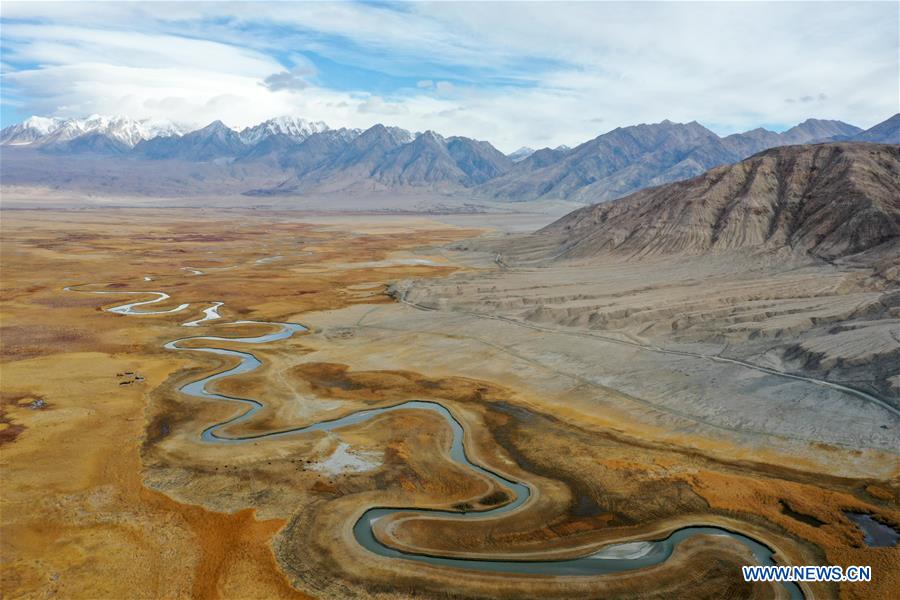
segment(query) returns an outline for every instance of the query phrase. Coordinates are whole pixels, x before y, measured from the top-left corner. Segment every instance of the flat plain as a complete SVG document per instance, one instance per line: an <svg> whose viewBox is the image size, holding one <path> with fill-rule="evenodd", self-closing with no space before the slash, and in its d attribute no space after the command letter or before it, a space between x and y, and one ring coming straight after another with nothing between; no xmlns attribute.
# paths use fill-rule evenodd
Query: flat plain
<svg viewBox="0 0 900 600"><path fill-rule="evenodd" d="M291 429L413 399L440 403L464 426L467 456L475 463L529 486L533 497L523 510L486 520L394 515L378 522L374 534L387 545L426 555L536 558L580 556L612 543L661 538L681 526L712 525L748 535L772 548L780 564L872 564L873 583L803 584L807 597L888 598L900 585L900 556L895 548L868 547L846 512L866 513L889 525L900 526L896 417L885 407L825 386L701 357L739 347L739 358L784 370L762 343L790 331L812 346L818 331L808 325L813 311L850 311L877 293L852 267L823 270L802 266L738 279L725 264L612 264L580 271L506 266L491 252L468 250L470 240L489 232L413 216L316 217L287 211L116 208L97 210L3 211L2 278L2 592L5 597L192 597L196 598L351 597L672 597L763 598L784 596L781 586L743 583L739 567L753 560L744 547L723 535L691 537L660 565L613 575L580 577L516 576L448 568L377 556L356 544L352 526L363 511L374 506L427 507L463 512L483 510L511 500L497 482L450 459L451 432L444 420L424 410L401 409L333 431L316 431L240 444L205 443L203 431L243 411L231 403L196 399L179 392L182 385L235 365L233 357L164 349L171 340L200 335L231 337L270 333L273 326L235 321L303 324L309 331L252 348L260 368L209 384L217 394L259 400L259 412L224 429L235 438ZM114 314L108 308L152 298L159 291L170 297L134 310L172 310L161 314ZM218 318L184 328L219 301ZM777 307L758 308L763 289L778 297ZM601 305L605 323L578 321ZM214 346L246 352L244 344L221 339ZM582 284L579 298L565 288L574 278Z"/></svg>

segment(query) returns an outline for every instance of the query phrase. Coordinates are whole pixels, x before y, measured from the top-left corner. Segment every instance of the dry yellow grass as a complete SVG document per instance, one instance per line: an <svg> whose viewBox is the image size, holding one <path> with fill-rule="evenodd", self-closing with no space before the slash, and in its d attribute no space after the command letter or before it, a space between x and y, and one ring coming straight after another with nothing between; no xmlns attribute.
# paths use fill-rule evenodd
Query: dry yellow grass
<svg viewBox="0 0 900 600"><path fill-rule="evenodd" d="M271 553L270 540L285 522L278 519L258 520L251 505L232 512L218 512L197 504L185 504L144 485L140 449L145 435L147 402L152 391L195 360L161 350L162 342L188 333L179 324L194 317L213 300L225 300L224 317L276 319L290 312L344 305L355 300L345 287L370 280L371 274L347 269L307 276L282 268L306 270L309 263L384 259L389 252L420 244L423 240L448 241L463 234L436 225L422 234L422 222L405 222L407 232L361 233L347 241L347 232L325 232L289 219L262 219L247 213L216 215L199 211L111 211L99 212L7 211L2 220L2 306L0 314L3 395L0 422L0 467L2 471L2 596L11 597L121 598L126 597L264 598L305 596L290 586ZM62 291L66 285L97 283L89 289L164 290L173 296L171 303L194 302L189 310L171 315L128 317L102 312L100 308L138 299L130 296L103 296ZM146 380L125 386L117 373L136 372ZM254 262L278 254L285 256L281 265ZM191 275L184 267L209 268L203 276ZM406 267L407 273L427 273L438 268ZM266 310L281 303L281 314Z"/></svg>

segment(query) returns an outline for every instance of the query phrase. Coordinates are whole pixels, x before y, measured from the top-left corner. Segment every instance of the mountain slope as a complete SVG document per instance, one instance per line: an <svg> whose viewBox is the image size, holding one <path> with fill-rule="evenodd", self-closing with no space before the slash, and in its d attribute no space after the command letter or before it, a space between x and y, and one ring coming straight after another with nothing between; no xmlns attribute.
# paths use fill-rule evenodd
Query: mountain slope
<svg viewBox="0 0 900 600"><path fill-rule="evenodd" d="M821 141L837 135L848 136L859 132L860 128L838 121L809 119L781 134L760 128L722 138L696 122L682 124L669 121L619 128L597 137L569 151L539 151L516 163L505 175L489 181L477 190L488 198L521 201L540 199L565 199L588 203L602 202L623 196L648 186L658 185L699 175L712 167L735 162L765 149L777 146Z"/></svg>
<svg viewBox="0 0 900 600"><path fill-rule="evenodd" d="M899 113L865 131L859 133L850 138L853 141L893 144L900 144L900 113Z"/></svg>
<svg viewBox="0 0 900 600"><path fill-rule="evenodd" d="M20 123L9 126L0 131L0 144L5 145L28 145L37 142L59 128L63 121L57 118L51 118L36 116L32 116Z"/></svg>
<svg viewBox="0 0 900 600"><path fill-rule="evenodd" d="M371 172L375 165L382 160L384 155L409 142L411 137L410 133L401 129L378 124L366 130L349 142L344 150L329 167L329 173L339 169L356 169L366 172Z"/></svg>
<svg viewBox="0 0 900 600"><path fill-rule="evenodd" d="M237 156L246 150L246 146L241 139L238 133L224 125L221 121L216 120L203 128L186 134L182 136L158 137L138 143L134 149L135 154L152 159L177 159L189 161L206 161L222 158L229 158Z"/></svg>
<svg viewBox="0 0 900 600"><path fill-rule="evenodd" d="M779 135L781 145L791 145L825 141L834 138L852 136L861 132L861 128L836 120L808 119L803 122L785 131Z"/></svg>
<svg viewBox="0 0 900 600"><path fill-rule="evenodd" d="M698 174L713 166L733 161L734 156L717 135L695 122L683 124L664 121L658 124L646 124L616 129L578 146L568 152L560 151L553 155L538 157L536 153L519 163L504 176L489 182L479 190L491 198L505 198L518 201L539 199L564 199L595 202L616 198L641 187Z"/></svg>
<svg viewBox="0 0 900 600"><path fill-rule="evenodd" d="M736 164L713 169L699 177L641 191L620 200L576 210L536 233L520 250L537 247L545 258L578 258L610 253L638 256L676 254L698 254L739 249L779 249L784 247L828 259L854 254L888 242L900 245L900 147L857 143L834 143L773 148Z"/></svg>
<svg viewBox="0 0 900 600"><path fill-rule="evenodd" d="M494 178L508 171L514 165L512 160L487 142L463 137L449 137L446 142L447 149L454 162L466 175L466 185L479 184Z"/></svg>
<svg viewBox="0 0 900 600"><path fill-rule="evenodd" d="M775 146L784 145L780 134L760 127L746 132L729 135L723 138L723 142L730 151L734 152L736 156L741 156L745 157Z"/></svg>
<svg viewBox="0 0 900 600"><path fill-rule="evenodd" d="M257 143L248 147L234 162L238 163L263 163L285 169L291 169L298 176L308 173L328 163L341 153L353 139L360 134L358 129L328 129L324 131L313 133L301 140L294 136L279 133L268 135Z"/></svg>
<svg viewBox="0 0 900 600"><path fill-rule="evenodd" d="M68 140L41 144L39 151L50 154L88 154L114 156L120 156L128 154L131 148L128 144L118 139L113 138L103 133L91 132Z"/></svg>
<svg viewBox="0 0 900 600"><path fill-rule="evenodd" d="M518 162L525 159L536 151L535 149L529 147L523 146L517 150L507 155L510 160L514 162Z"/></svg>
<svg viewBox="0 0 900 600"><path fill-rule="evenodd" d="M726 136L723 140L728 148L734 152L740 159L772 147L787 145L794 145L830 141L842 141L848 139L862 131L860 128L840 121L832 120L808 119L803 122L779 134L775 132L760 128L737 134Z"/></svg>
<svg viewBox="0 0 900 600"><path fill-rule="evenodd" d="M287 157L295 153L303 142L295 137L282 133L273 133L262 138L256 143L248 146L245 151L236 158L236 162L264 162L275 165L286 166Z"/></svg>
<svg viewBox="0 0 900 600"><path fill-rule="evenodd" d="M403 145L381 157L377 164L370 173L371 178L390 186L408 186L417 184L436 185L445 184L454 185L463 185L467 174L457 166L447 147L446 140L433 132L427 131L408 144Z"/></svg>
<svg viewBox="0 0 900 600"><path fill-rule="evenodd" d="M367 191L419 188L431 191L447 192L458 191L488 180L508 170L512 164L511 160L488 143L459 137L445 138L429 130L414 137L405 130L377 125L356 136L328 137L328 132L313 135L286 155L279 164L295 168L294 176L272 188L253 190L249 194L267 196L310 192Z"/></svg>

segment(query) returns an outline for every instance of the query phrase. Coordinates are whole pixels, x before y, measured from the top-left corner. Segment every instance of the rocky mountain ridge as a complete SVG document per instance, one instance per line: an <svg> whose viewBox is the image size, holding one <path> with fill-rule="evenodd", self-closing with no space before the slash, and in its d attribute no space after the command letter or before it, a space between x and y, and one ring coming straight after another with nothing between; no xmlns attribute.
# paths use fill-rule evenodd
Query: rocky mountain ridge
<svg viewBox="0 0 900 600"><path fill-rule="evenodd" d="M686 124L674 123L668 120L655 124L618 128L565 152L537 152L517 163L509 172L487 184L482 191L491 198L521 201L542 199L569 200L586 203L600 202L620 197L644 187L662 184L698 175L713 167L735 162L769 147L823 141L835 136L857 134L860 129L842 122L810 119L780 134L760 128L722 138L695 121Z"/></svg>
<svg viewBox="0 0 900 600"><path fill-rule="evenodd" d="M118 118L92 117L83 121L33 118L0 132L4 157L4 184L44 186L94 192L155 194L151 171L159 167L171 172L190 171L194 176L166 184L166 190L187 196L209 193L208 179L225 177L232 193L268 197L357 192L417 192L470 198L477 201L501 202L539 200L597 203L624 196L640 189L692 177L716 166L733 163L763 149L797 141L814 142L824 135L840 139L862 136L890 139L897 116L865 132L841 122L810 119L780 134L762 129L721 137L696 122L682 124L668 121L618 128L571 149L563 147L541 149L515 159L503 154L489 143L459 136L445 137L433 132L415 133L378 124L366 130L329 128L325 123L283 116L237 132L218 121L194 131L182 132L170 124L137 122ZM147 171L140 184L107 173Z"/></svg>

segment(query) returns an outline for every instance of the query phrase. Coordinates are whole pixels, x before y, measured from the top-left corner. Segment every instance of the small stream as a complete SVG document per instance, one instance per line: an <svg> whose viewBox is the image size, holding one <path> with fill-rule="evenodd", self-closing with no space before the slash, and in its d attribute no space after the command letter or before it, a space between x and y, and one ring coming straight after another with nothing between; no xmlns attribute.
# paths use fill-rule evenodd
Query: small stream
<svg viewBox="0 0 900 600"><path fill-rule="evenodd" d="M134 310L135 307L144 306L161 302L170 298L168 293L156 291L127 291L105 290L79 290L74 288L81 286L69 286L64 288L64 291L73 291L85 293L100 294L133 295L153 295L157 297L149 300L133 302L107 309L108 312L125 315L149 315L177 313L188 308L191 304L185 303L173 308L166 310Z"/></svg>

